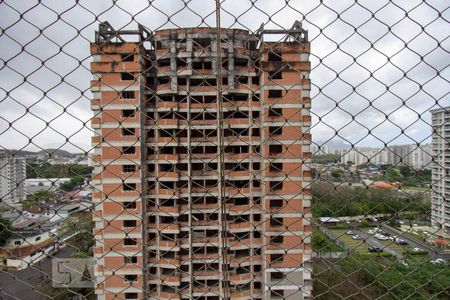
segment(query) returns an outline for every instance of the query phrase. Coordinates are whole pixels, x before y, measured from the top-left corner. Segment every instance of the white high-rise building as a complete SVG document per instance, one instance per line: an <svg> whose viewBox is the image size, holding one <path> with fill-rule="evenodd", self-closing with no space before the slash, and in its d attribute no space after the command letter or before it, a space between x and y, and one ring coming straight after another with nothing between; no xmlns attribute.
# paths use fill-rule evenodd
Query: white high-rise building
<svg viewBox="0 0 450 300"><path fill-rule="evenodd" d="M432 211L431 215L432 225L436 227L441 227L445 229L450 229L450 107L446 107L446 108L431 110L432 118L433 135L432 136L432 152L433 156L432 173Z"/></svg>
<svg viewBox="0 0 450 300"><path fill-rule="evenodd" d="M12 156L7 153L3 151L0 154L0 201L5 204L9 206L15 206L19 205L26 197L24 184L26 176L26 163L25 159Z"/></svg>

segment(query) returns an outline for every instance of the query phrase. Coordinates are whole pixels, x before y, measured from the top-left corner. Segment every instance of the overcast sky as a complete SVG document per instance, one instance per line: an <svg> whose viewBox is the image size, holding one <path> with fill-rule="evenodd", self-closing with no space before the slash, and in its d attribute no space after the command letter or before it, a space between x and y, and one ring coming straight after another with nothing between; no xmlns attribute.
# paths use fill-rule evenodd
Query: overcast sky
<svg viewBox="0 0 450 300"><path fill-rule="evenodd" d="M308 31L311 43L313 114L312 134L315 141L320 143L332 139L337 142L346 141L361 146L379 146L383 143L394 144L428 141L431 133L429 109L450 105L449 36L450 11L447 0L419 1L414 0L392 1L374 0L370 1L258 0L224 0L222 4L222 27L236 27L255 31L263 22L267 28L289 28L295 20L300 20ZM90 149L90 136L89 121L91 117L89 84L92 77L89 71L90 58L89 45L100 22L108 21L116 28L136 29L139 22L152 31L165 28L207 26L215 26L214 0L185 1L171 0L82 1L67 0L29 1L0 1L0 120L0 148L32 149L55 147L77 152Z"/></svg>

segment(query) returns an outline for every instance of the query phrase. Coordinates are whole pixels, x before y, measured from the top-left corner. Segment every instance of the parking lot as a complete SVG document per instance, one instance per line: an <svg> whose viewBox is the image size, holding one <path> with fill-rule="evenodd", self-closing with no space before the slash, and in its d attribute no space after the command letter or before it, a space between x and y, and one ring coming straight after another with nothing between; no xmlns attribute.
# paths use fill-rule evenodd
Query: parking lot
<svg viewBox="0 0 450 300"><path fill-rule="evenodd" d="M358 253L369 253L368 248L370 247L374 247L382 249L384 253L389 253L396 257L400 259L404 257L405 253L411 250L418 245L405 244L407 245L402 245L394 241L395 236L385 232L386 236L381 235L381 237L377 237L374 228L360 228L358 229L351 229L351 235L348 229L330 229L331 232L348 247L349 250ZM355 236L359 236L359 239L355 238ZM383 241L383 236L385 239Z"/></svg>

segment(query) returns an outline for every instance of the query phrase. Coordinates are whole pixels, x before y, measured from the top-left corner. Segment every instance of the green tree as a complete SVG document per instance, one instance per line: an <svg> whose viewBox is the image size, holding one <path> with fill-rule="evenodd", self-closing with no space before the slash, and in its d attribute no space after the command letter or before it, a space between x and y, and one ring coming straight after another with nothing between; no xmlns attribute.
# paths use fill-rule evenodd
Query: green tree
<svg viewBox="0 0 450 300"><path fill-rule="evenodd" d="M399 172L396 168L392 167L388 167L386 170L386 176L388 181L401 181L402 177L401 179Z"/></svg>
<svg viewBox="0 0 450 300"><path fill-rule="evenodd" d="M408 178L410 177L412 172L411 173L411 168L407 166L400 166L399 169L400 173L404 178Z"/></svg>
<svg viewBox="0 0 450 300"><path fill-rule="evenodd" d="M26 209L33 206L38 203L46 203L53 199L56 195L54 193L48 190L38 190L40 191L36 191L33 195L28 196L22 203L22 209Z"/></svg>
<svg viewBox="0 0 450 300"><path fill-rule="evenodd" d="M11 234L11 225L9 220L5 218L1 217L0 218L0 246L3 246Z"/></svg>
<svg viewBox="0 0 450 300"><path fill-rule="evenodd" d="M85 181L85 178L79 175L80 176L77 176L71 177L69 182L65 182L60 185L60 189L67 192L70 191L72 191L77 188L83 185Z"/></svg>
<svg viewBox="0 0 450 300"><path fill-rule="evenodd" d="M333 169L331 172L331 176L337 179L341 178L343 174L343 171L339 169Z"/></svg>

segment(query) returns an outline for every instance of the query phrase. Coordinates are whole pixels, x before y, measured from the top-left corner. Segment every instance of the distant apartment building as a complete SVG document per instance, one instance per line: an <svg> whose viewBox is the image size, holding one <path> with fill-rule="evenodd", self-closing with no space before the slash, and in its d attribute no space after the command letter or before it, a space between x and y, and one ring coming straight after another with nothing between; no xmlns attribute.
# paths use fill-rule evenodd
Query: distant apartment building
<svg viewBox="0 0 450 300"><path fill-rule="evenodd" d="M231 299L278 299L297 300L311 297L311 231L310 112L309 45L306 32L298 21L289 32L289 39L276 43L262 40L268 34L287 34L287 31L260 29L255 35L241 29L221 29L221 38L217 40L217 30L209 28L184 28L146 32L142 27L137 31L116 31L107 23L101 24L95 43L91 44L93 81L92 126L96 133L93 139L94 184L95 222L96 293L99 299L187 299L208 300ZM137 42L126 42L122 37L133 33L141 39ZM218 53L223 59L217 63Z"/></svg>
<svg viewBox="0 0 450 300"><path fill-rule="evenodd" d="M432 172L432 210L431 217L432 225L439 228L450 229L450 107L432 110L431 109L432 119L432 126L433 130L432 137L432 153L433 157Z"/></svg>
<svg viewBox="0 0 450 300"><path fill-rule="evenodd" d="M16 157L7 153L6 151L0 151L0 196L1 202L9 206L18 206L26 197L24 183L26 176L26 163L25 159Z"/></svg>
<svg viewBox="0 0 450 300"><path fill-rule="evenodd" d="M341 163L351 162L356 165L364 164L369 162L375 165L389 164L397 166L405 165L415 169L430 168L432 157L431 145L427 144L420 145L412 144L406 144L404 145L394 145L383 148L370 148L358 147L351 149L344 149L340 150L341 159Z"/></svg>

